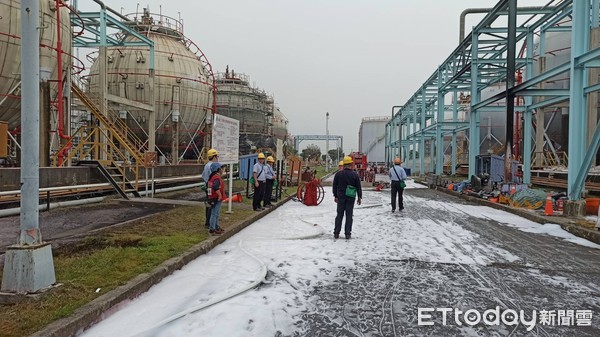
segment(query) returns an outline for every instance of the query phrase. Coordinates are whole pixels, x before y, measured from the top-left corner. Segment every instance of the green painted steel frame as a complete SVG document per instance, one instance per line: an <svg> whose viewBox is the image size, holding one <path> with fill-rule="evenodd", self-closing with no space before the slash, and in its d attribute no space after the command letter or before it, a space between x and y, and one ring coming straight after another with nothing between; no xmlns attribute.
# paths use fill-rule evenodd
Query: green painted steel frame
<svg viewBox="0 0 600 337"><path fill-rule="evenodd" d="M516 43L532 45L535 34L540 36L539 50L542 55L546 53L545 32L570 31L572 36L572 53L570 61L533 76L533 48L527 48L527 53L515 59L517 71L524 71L526 80L513 88L481 101L481 91L490 85L505 81L506 75L506 57L508 28L505 22L496 19L507 15L508 0L501 0L457 47L453 52L421 86L405 104L392 108L392 118L385 128L390 135L386 145L387 160L391 163L393 153L408 154L414 172L424 172L424 148L426 140L436 142L435 173L442 174L444 155L443 135L452 134L452 174L457 163L456 138L458 132L468 132L469 139L479 139L480 131L479 113L483 111L506 111L501 107L489 105L506 98L508 93L524 97L525 105L515 108L524 113L524 134L532 134L532 114L534 110L566 101L570 101L569 126L569 173L568 188L570 200L581 199L584 181L592 161L600 145L600 132L598 127L590 144L586 142L587 119L586 104L587 94L600 90L600 84L588 85L586 68L600 67L600 48L589 49L590 28L600 26L600 0L567 0L539 11L518 12L519 16L530 15L526 23L517 27ZM570 71L571 79L570 90L538 89L539 84L551 78ZM471 96L469 123L458 122L458 105L457 100L459 91L470 92ZM478 141L469 141L469 175L474 174L475 156L480 153ZM524 183L530 183L531 155L523 155ZM523 137L524 154L530 154L532 150L531 137ZM452 122L443 120L446 112L452 112ZM452 105L446 105L445 101L448 94L452 94ZM415 152L421 153L418 170L415 160ZM573 19L571 27L562 21L569 17ZM435 162L433 152L431 162ZM391 136L397 133L398 138Z"/></svg>
<svg viewBox="0 0 600 337"><path fill-rule="evenodd" d="M77 11L77 14L71 14L71 25L75 27L79 27L82 31L91 34L91 36L83 35L76 36L73 40L73 47L95 48L102 47L129 46L146 46L150 48L149 67L150 72L155 70L155 59L154 42L122 22L108 13L106 8L101 8L99 12L83 12ZM108 29L115 29L125 36L132 36L140 41L126 41L123 39L114 38L108 35ZM75 3L73 8L77 8Z"/></svg>

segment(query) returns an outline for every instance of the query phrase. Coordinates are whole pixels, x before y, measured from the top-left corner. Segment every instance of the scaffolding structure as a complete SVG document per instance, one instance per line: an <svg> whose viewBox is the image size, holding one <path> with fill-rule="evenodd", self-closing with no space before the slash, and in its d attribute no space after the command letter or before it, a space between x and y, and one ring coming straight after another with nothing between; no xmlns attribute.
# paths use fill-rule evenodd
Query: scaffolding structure
<svg viewBox="0 0 600 337"><path fill-rule="evenodd" d="M504 113L507 118L507 134L504 155L512 160L512 140L514 111L523 115L523 183L530 183L532 160L534 154L534 115L538 126L544 125L544 113L537 113L540 109L569 101L568 192L570 200L578 200L582 197L583 184L600 143L600 130L597 126L597 108L588 109L587 103L597 101L588 97L597 94L600 89L597 76L589 76L588 69L600 67L600 47L590 43L590 37L598 34L600 0L577 0L551 1L544 7L520 9L516 7L517 0L501 0L484 18L404 105L392 107L392 119L386 126L386 159L389 163L396 156L402 156L414 172L425 172L425 156L419 155L417 163L416 152L424 153L426 141L430 144L431 170L439 175L443 173L444 153L444 136L450 136L452 175L457 165L457 135L461 134L469 143L468 159L469 175L475 175L475 161L479 151L479 142L482 125L480 118L481 112ZM534 37L539 36L539 60L542 64L547 53L544 43L545 35L551 32L571 32L571 55L569 61L549 69L539 68L539 74L534 75ZM568 71L570 75L570 89L544 89L544 82ZM458 120L460 93L468 93L469 103L468 119ZM506 90L486 99L481 98L482 90L492 85L506 82ZM541 150L544 146L543 128L539 127L535 140L535 147ZM525 74L522 83L516 83L514 76L519 73ZM514 106L515 98L522 98L523 105ZM520 46L525 52L517 56L516 52ZM504 99L504 105L493 104Z"/></svg>
<svg viewBox="0 0 600 337"><path fill-rule="evenodd" d="M249 76L245 74L236 72L228 67L225 72L216 74L216 85L217 89L216 102L219 114L238 120L240 124L240 154L248 154L257 149L262 148L276 149L277 138L285 142L288 137L288 120L275 104L274 98L264 90L250 84Z"/></svg>

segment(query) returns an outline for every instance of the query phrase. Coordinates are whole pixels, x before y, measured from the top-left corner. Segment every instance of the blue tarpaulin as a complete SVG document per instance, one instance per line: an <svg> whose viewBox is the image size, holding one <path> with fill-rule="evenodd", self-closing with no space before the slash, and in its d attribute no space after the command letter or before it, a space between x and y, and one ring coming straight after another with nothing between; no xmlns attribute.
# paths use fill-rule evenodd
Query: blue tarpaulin
<svg viewBox="0 0 600 337"><path fill-rule="evenodd" d="M249 179L252 175L252 170L254 165L258 160L258 154L254 154L244 155L239 157L239 167L240 179L245 180Z"/></svg>

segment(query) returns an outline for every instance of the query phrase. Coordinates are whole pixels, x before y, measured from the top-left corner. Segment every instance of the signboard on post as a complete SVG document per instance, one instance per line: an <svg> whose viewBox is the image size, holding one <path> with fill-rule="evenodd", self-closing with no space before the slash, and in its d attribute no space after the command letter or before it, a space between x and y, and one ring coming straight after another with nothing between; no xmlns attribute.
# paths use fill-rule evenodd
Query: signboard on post
<svg viewBox="0 0 600 337"><path fill-rule="evenodd" d="M239 121L235 119L216 114L215 113L212 131L212 148L216 149L219 153L219 163L224 164L229 164L229 170L228 209L227 213L232 213L232 200L233 172L233 164L238 163L239 157Z"/></svg>
<svg viewBox="0 0 600 337"><path fill-rule="evenodd" d="M222 164L231 164L238 163L239 157L239 121L235 119L217 114L215 114L212 132L212 148L216 149L219 153L219 162Z"/></svg>

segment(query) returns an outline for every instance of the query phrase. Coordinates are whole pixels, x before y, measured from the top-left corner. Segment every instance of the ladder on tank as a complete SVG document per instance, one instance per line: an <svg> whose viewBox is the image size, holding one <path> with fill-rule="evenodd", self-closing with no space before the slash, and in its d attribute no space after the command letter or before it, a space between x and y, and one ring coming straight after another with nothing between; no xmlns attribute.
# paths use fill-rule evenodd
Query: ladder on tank
<svg viewBox="0 0 600 337"><path fill-rule="evenodd" d="M59 150L52 157L54 166L59 167L70 161L75 161L77 165L96 166L121 196L128 199L127 193L131 192L134 196L139 197L138 188L140 166L146 162L143 152L146 148L146 144L139 139L122 120L115 116L115 112L107 111L110 116L105 116L99 108L100 104L95 102L76 85L72 84L71 88L73 93L97 120L97 125L81 126ZM134 178L128 181L127 177L128 173Z"/></svg>

